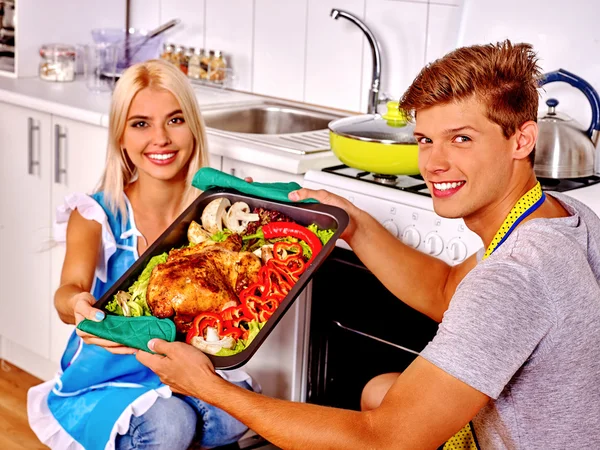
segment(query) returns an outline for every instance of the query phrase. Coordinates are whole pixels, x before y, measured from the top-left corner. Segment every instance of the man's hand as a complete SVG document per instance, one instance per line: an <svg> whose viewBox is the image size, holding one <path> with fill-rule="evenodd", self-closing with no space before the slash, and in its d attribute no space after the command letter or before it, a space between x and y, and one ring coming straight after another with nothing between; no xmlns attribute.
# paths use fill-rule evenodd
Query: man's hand
<svg viewBox="0 0 600 450"><path fill-rule="evenodd" d="M72 298L74 305L73 309L75 318L75 325L79 324L83 319L87 319L98 322L102 321L105 316L104 312L92 306L97 300L88 292L81 292ZM136 349L124 346L122 344L100 338L94 335L76 329L76 333L81 337L86 344L102 346L101 347L114 354L134 354Z"/></svg>
<svg viewBox="0 0 600 450"><path fill-rule="evenodd" d="M364 212L345 199L339 196L325 190L314 190L303 188L289 193L289 199L293 201L299 201L310 198L315 199L324 204L338 207L346 211L350 218L349 224L340 237L342 239L349 243L357 230L361 215L365 214Z"/></svg>
<svg viewBox="0 0 600 450"><path fill-rule="evenodd" d="M202 352L191 345L180 342L169 342L158 339L153 339L147 344L156 354L140 351L135 354L138 361L149 368L158 375L163 383L169 386L175 392L209 401L206 394L210 391L211 383L220 378L215 374L213 365L208 357Z"/></svg>

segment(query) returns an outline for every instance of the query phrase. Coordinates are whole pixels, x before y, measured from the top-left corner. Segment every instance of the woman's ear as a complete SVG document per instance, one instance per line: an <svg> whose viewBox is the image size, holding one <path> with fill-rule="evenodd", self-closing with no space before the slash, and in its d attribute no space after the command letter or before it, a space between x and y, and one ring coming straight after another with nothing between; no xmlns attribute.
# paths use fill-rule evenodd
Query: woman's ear
<svg viewBox="0 0 600 450"><path fill-rule="evenodd" d="M537 123L533 121L527 121L520 126L517 131L516 147L513 153L514 159L526 159L535 148L536 140L537 142L538 128Z"/></svg>

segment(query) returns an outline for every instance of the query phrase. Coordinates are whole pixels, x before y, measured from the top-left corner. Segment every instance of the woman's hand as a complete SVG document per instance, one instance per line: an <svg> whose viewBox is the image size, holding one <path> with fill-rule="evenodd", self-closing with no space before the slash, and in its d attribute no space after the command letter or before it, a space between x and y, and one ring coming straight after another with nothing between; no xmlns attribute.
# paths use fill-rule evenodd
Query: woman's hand
<svg viewBox="0 0 600 450"><path fill-rule="evenodd" d="M155 354L142 351L136 353L137 360L156 373L164 384L168 385L175 392L209 401L212 383L221 378L214 373L214 367L209 358L202 352L191 345L180 342L169 342L158 339L152 339L148 344L149 348L153 350Z"/></svg>
<svg viewBox="0 0 600 450"><path fill-rule="evenodd" d="M97 301L89 292L82 292L73 296L75 323L77 326L83 319L87 319L98 322L102 321L105 316L104 312L91 306ZM76 333L81 337L86 344L91 344L100 346L104 348L108 351L115 354L134 354L136 350L118 343L100 338L94 335L76 329Z"/></svg>
<svg viewBox="0 0 600 450"><path fill-rule="evenodd" d="M293 201L299 201L310 198L315 199L324 204L338 207L344 210L348 213L350 220L348 225L340 237L342 239L350 244L356 232L361 216L364 212L345 199L339 196L325 190L314 190L303 188L289 193L289 199Z"/></svg>

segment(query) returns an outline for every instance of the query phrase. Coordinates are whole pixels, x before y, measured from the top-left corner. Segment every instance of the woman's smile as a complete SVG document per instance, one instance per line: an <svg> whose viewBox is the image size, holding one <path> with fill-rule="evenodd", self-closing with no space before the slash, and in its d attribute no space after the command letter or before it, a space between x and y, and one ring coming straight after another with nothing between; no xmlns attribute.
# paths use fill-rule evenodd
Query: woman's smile
<svg viewBox="0 0 600 450"><path fill-rule="evenodd" d="M162 166L170 164L174 162L177 156L178 151L170 151L166 152L156 152L144 153L148 160L154 164Z"/></svg>

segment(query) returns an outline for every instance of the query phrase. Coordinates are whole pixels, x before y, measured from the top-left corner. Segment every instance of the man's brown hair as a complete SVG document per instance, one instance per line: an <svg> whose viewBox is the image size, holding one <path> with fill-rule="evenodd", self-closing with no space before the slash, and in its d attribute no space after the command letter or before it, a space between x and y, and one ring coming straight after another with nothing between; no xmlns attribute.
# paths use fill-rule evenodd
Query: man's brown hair
<svg viewBox="0 0 600 450"><path fill-rule="evenodd" d="M532 45L523 43L514 45L507 40L496 44L480 45L459 48L423 68L401 99L400 108L409 116L415 117L419 110L438 105L466 99L474 95L487 106L487 118L501 127L504 135L508 139L526 121L537 121L537 115L539 95L538 91L539 81L542 75ZM529 156L532 163L534 159L534 151Z"/></svg>

